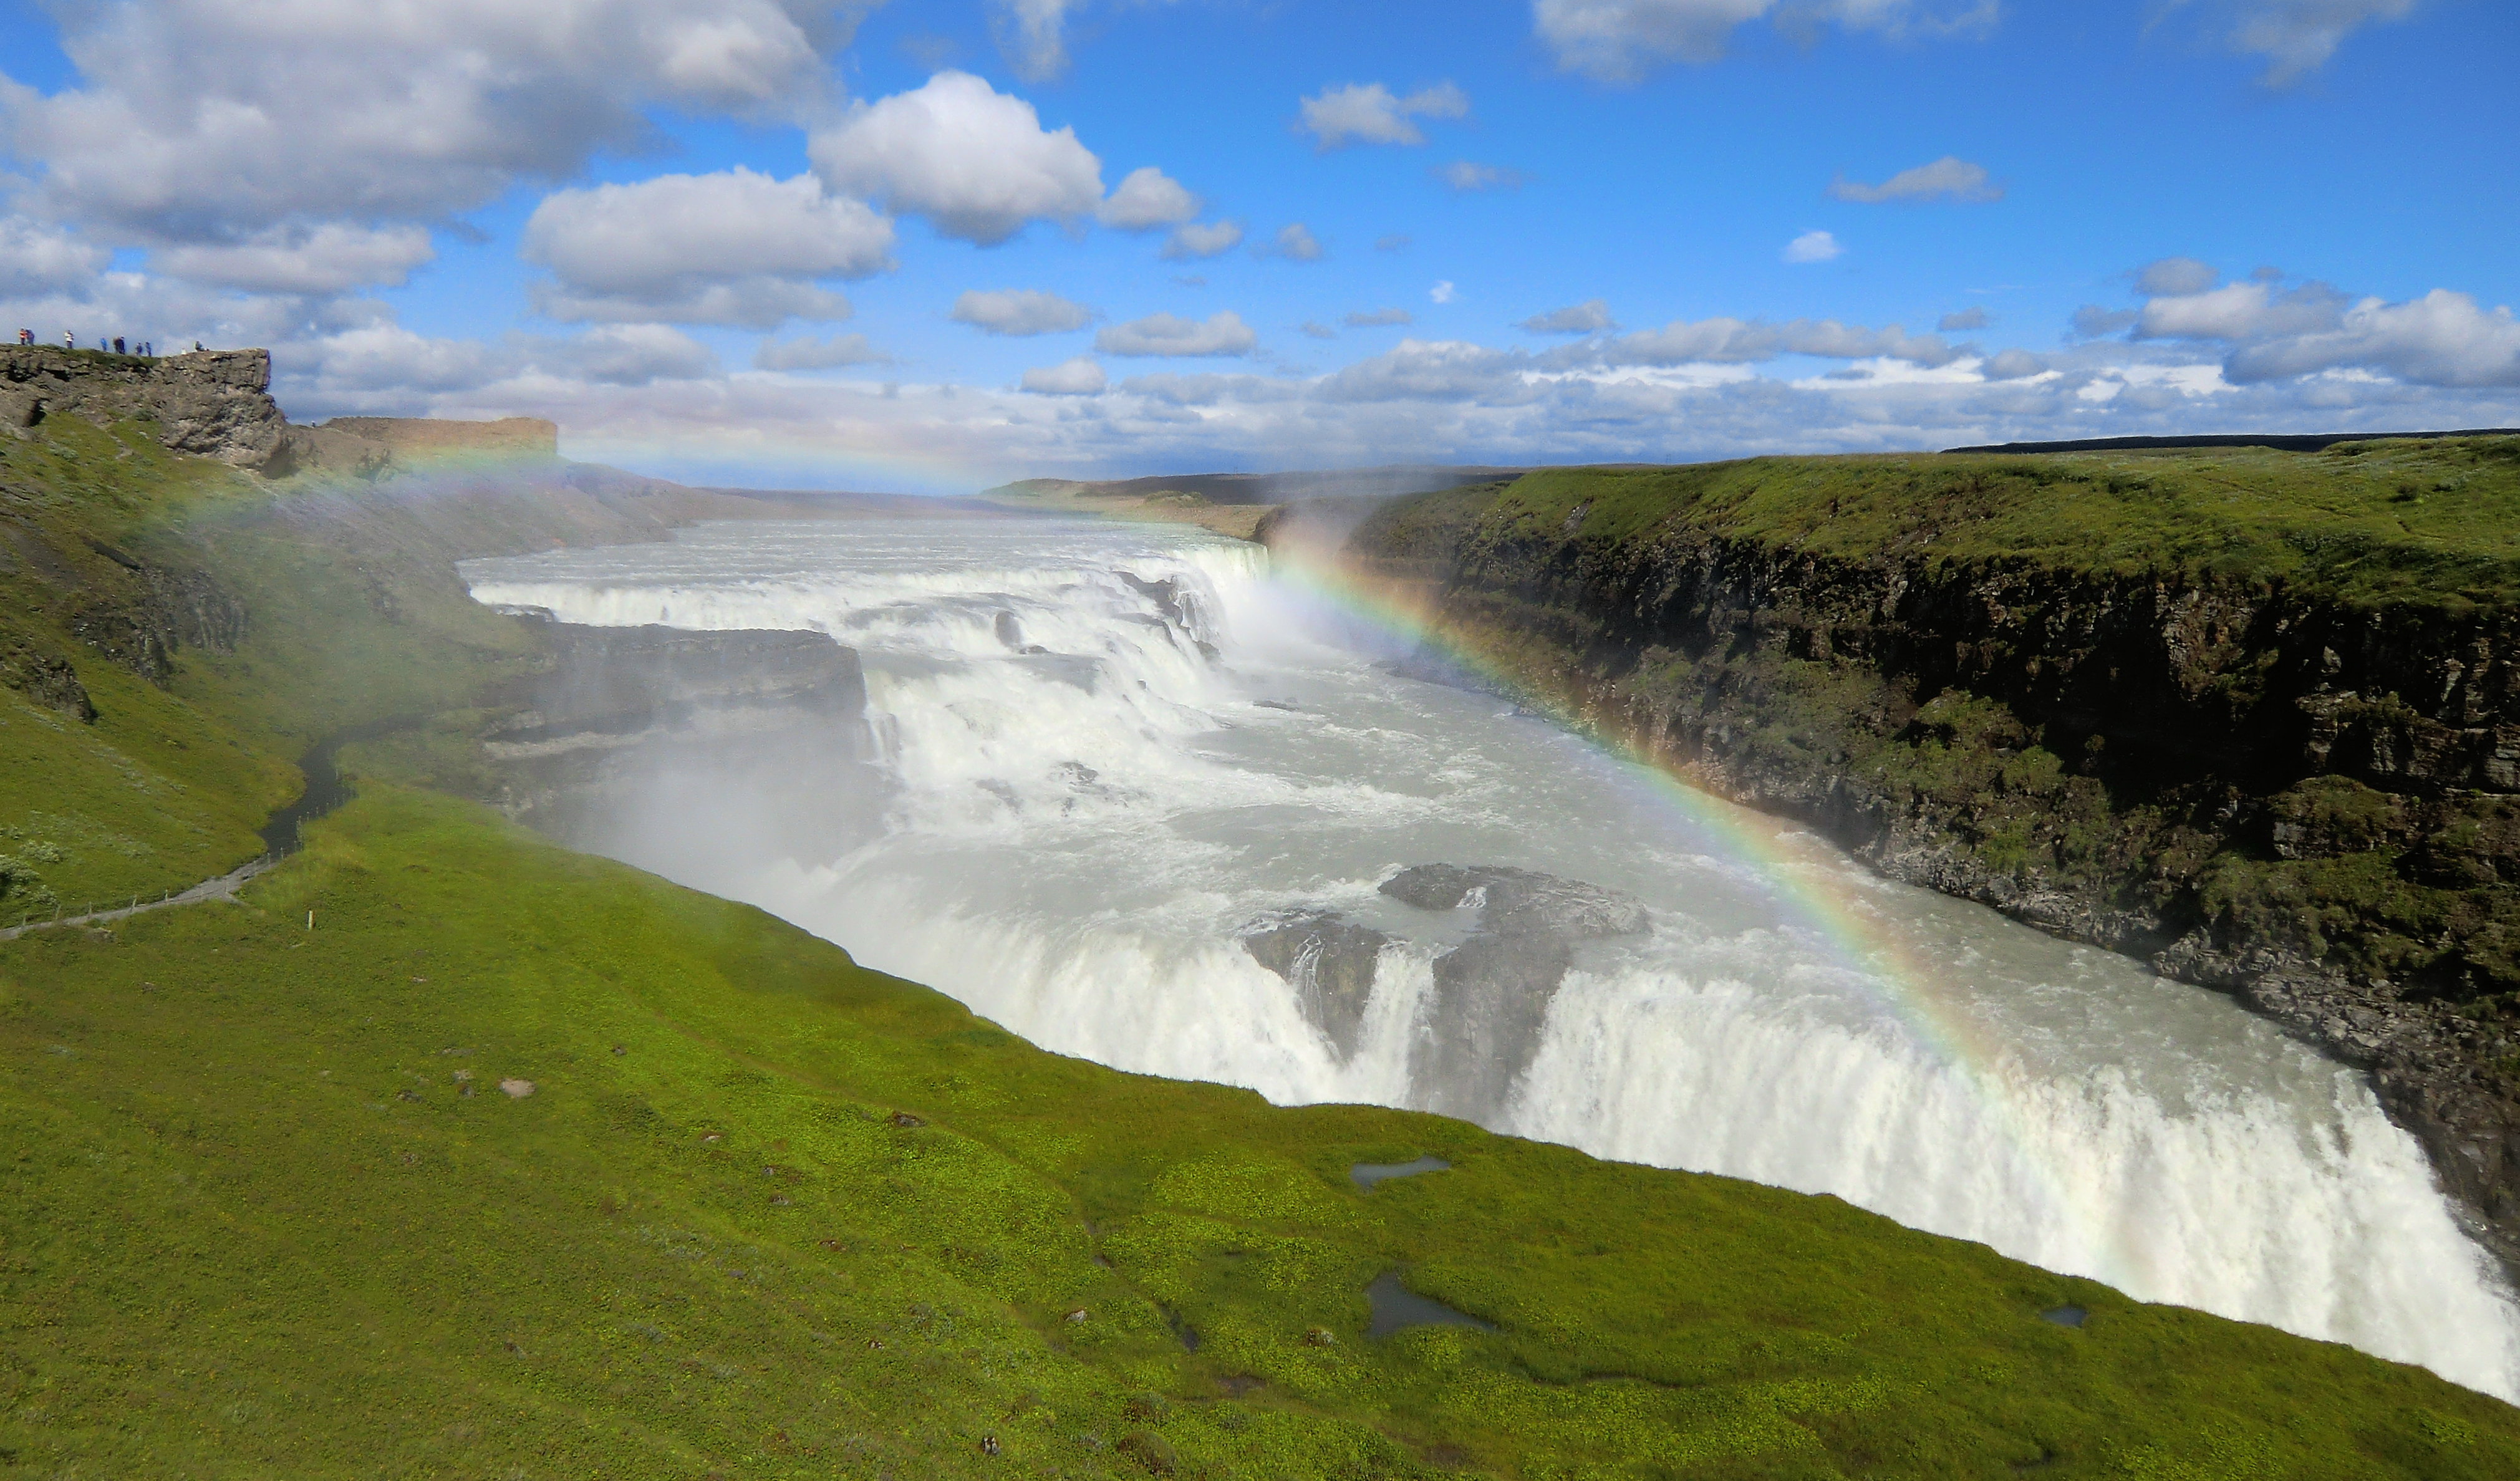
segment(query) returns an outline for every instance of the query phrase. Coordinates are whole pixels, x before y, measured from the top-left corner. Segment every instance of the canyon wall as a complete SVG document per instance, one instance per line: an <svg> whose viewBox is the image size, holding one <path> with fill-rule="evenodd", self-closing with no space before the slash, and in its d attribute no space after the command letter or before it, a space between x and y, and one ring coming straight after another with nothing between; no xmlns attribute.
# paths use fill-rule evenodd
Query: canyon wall
<svg viewBox="0 0 2520 1481"><path fill-rule="evenodd" d="M1419 496L1388 507L1356 530L1345 553L1360 573L1415 592L1443 633L1523 696L1635 746L1725 797L1812 824L1885 875L1982 902L2042 929L2140 957L2168 975L2228 991L2373 1076L2390 1113L2423 1140L2449 1189L2484 1221L2506 1258L2520 1252L2520 606L2453 592L2438 600L2361 600L2327 578L2270 579L2182 559L2078 561L2060 547L2011 555L1965 538L2002 489L1984 480L1955 501L1887 494L1895 537L1870 543L1826 536L1840 493L1796 535L1720 499L1642 509L1610 473Z"/></svg>

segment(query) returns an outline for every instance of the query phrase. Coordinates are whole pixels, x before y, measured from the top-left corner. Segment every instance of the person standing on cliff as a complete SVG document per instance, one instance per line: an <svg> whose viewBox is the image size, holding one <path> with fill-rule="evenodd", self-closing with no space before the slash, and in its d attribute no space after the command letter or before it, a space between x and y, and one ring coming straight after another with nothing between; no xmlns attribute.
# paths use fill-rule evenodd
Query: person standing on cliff
<svg viewBox="0 0 2520 1481"><path fill-rule="evenodd" d="M31 346L34 342L34 337L31 330L21 328L18 332L18 343L22 346Z"/></svg>
<svg viewBox="0 0 2520 1481"><path fill-rule="evenodd" d="M64 343L66 350L75 350L75 336L71 331L66 330L64 334Z"/></svg>

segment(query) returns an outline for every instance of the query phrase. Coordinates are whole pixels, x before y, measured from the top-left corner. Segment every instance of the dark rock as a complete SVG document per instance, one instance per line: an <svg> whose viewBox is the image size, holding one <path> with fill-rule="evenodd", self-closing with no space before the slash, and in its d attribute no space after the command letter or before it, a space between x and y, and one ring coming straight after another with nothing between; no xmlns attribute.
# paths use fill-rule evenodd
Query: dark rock
<svg viewBox="0 0 2520 1481"><path fill-rule="evenodd" d="M1242 935L1242 944L1258 964L1289 982L1308 1020L1328 1037L1343 1056L1352 1056L1360 1044L1364 1016L1373 986L1378 956L1390 937L1327 911L1261 923Z"/></svg>
<svg viewBox="0 0 2520 1481"><path fill-rule="evenodd" d="M1586 883L1508 867L1436 865L1408 868L1381 884L1380 892L1419 909L1447 912L1474 905L1479 911L1479 931L1433 961L1434 994L1426 1052L1416 1076L1430 1109L1476 1121L1489 1121L1502 1111L1513 1080L1528 1064L1538 1049L1549 1004L1571 964L1571 943L1635 932L1646 923L1642 906L1628 896Z"/></svg>
<svg viewBox="0 0 2520 1481"><path fill-rule="evenodd" d="M1001 610L994 617L994 635L1001 644L1012 651L1023 651L1026 646L1020 624L1012 611Z"/></svg>

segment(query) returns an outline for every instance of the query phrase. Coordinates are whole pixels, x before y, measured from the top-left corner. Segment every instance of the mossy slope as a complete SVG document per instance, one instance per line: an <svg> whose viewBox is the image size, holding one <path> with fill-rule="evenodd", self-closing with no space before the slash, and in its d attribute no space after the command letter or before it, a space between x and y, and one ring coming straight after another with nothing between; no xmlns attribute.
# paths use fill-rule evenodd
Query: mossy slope
<svg viewBox="0 0 2520 1481"><path fill-rule="evenodd" d="M2490 1476L2520 1469L2520 1414L2404 1367L2057 1278L1818 1197L1594 1160L1431 1117L1358 1107L1273 1109L1246 1093L1135 1077L1045 1054L766 916L539 843L460 803L375 785L249 903L146 917L118 938L50 932L0 950L0 1449L38 1474L333 1475L1415 1475L1458 1468L1518 1476L1913 1475ZM1389 1269L1502 1328L1365 1338L1367 1280ZM1455 1170L1356 1191L1349 1163L1442 1154ZM2037 1315L2069 1300L2092 1311L2080 1331Z"/></svg>

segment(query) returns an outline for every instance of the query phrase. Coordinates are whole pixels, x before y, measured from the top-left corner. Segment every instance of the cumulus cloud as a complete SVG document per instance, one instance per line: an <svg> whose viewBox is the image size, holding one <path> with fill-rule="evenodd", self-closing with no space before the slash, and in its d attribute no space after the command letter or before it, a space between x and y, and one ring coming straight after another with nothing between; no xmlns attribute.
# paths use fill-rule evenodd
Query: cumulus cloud
<svg viewBox="0 0 2520 1481"><path fill-rule="evenodd" d="M1230 356L1249 354L1256 344L1256 335L1235 312L1225 309L1200 322L1161 311L1125 324L1109 326L1097 333L1096 348L1103 353L1127 356Z"/></svg>
<svg viewBox="0 0 2520 1481"><path fill-rule="evenodd" d="M1160 254L1166 260L1196 260L1214 257L1232 249L1243 241L1244 229L1240 221L1224 221L1210 224L1185 223L1175 228Z"/></svg>
<svg viewBox="0 0 2520 1481"><path fill-rule="evenodd" d="M1520 321L1519 327L1531 334L1589 334L1615 327L1604 299L1597 298L1563 307Z"/></svg>
<svg viewBox="0 0 2520 1481"><path fill-rule="evenodd" d="M772 371L822 370L891 362L892 357L876 348L865 335L852 333L819 339L808 336L787 340L764 340L755 350L751 364L757 369Z"/></svg>
<svg viewBox="0 0 2520 1481"><path fill-rule="evenodd" d="M2134 336L2138 338L2190 338L2240 341L2306 334L2335 327L2344 304L2345 297L2323 284L2308 284L2280 293L2267 282L2248 282L2188 292L2158 295L2147 300L2138 313Z"/></svg>
<svg viewBox="0 0 2520 1481"><path fill-rule="evenodd" d="M152 264L160 271L196 283L254 292L329 295L371 285L401 286L413 270L435 257L428 231L415 226L375 229L329 222L311 229L280 228L236 244L174 246L152 252Z"/></svg>
<svg viewBox="0 0 2520 1481"><path fill-rule="evenodd" d="M1561 69L1585 73L1604 82L1631 83L1658 65L1674 61L1704 65L1721 59L1740 24L1774 14L1780 24L1798 30L1830 21L1855 30L1869 30L1893 36L1981 32L1993 26L2000 11L1996 0L1533 0L1535 34L1553 52Z"/></svg>
<svg viewBox="0 0 2520 1481"><path fill-rule="evenodd" d="M1282 229L1271 243L1254 248L1255 256L1276 257L1298 262L1319 261L1325 254L1323 247L1304 223L1293 223Z"/></svg>
<svg viewBox="0 0 2520 1481"><path fill-rule="evenodd" d="M1326 88L1321 94L1300 100L1300 128L1315 135L1318 150L1326 152L1353 143L1416 146L1426 142L1413 117L1457 118L1468 113L1468 98L1460 88L1446 81L1400 98L1379 82Z"/></svg>
<svg viewBox="0 0 2520 1481"><path fill-rule="evenodd" d="M994 335L1023 337L1077 330L1095 318L1095 311L1086 305L1045 291L1014 290L994 292L967 291L959 296L948 317L957 322L972 326Z"/></svg>
<svg viewBox="0 0 2520 1481"><path fill-rule="evenodd" d="M1524 176L1515 170L1464 160L1458 160L1431 168L1430 172L1437 180L1456 192L1465 193L1495 189L1518 189L1524 182Z"/></svg>
<svg viewBox="0 0 2520 1481"><path fill-rule="evenodd" d="M1203 207L1199 198L1153 166L1133 169L1098 207L1098 219L1105 226L1124 231L1144 231L1190 222Z"/></svg>
<svg viewBox="0 0 2520 1481"><path fill-rule="evenodd" d="M1336 331L1316 321L1308 320L1298 326L1299 332L1312 338L1326 340L1337 338Z"/></svg>
<svg viewBox="0 0 2520 1481"><path fill-rule="evenodd" d="M814 176L802 175L784 181L740 167L707 175L662 175L641 182L557 192L538 204L522 234L520 256L552 270L556 281L534 289L535 307L552 317L576 321L708 323L768 329L790 317L825 320L848 316L846 297L811 285L816 278L861 278L892 266L893 225L858 201L828 195Z"/></svg>
<svg viewBox="0 0 2520 1481"><path fill-rule="evenodd" d="M2137 292L2148 295L2168 294L2179 295L2199 293L2213 287L2220 279L2219 271L2207 263L2190 257L2176 256L2154 260L2138 271L2136 279Z"/></svg>
<svg viewBox="0 0 2520 1481"><path fill-rule="evenodd" d="M0 297L28 296L83 287L100 274L110 259L110 253L102 247L81 241L62 231L17 217L0 217Z"/></svg>
<svg viewBox="0 0 2520 1481"><path fill-rule="evenodd" d="M1937 325L1938 331L1944 333L1966 333L1986 329L1993 320L1983 306L1972 306L1966 309L1943 315Z"/></svg>
<svg viewBox="0 0 2520 1481"><path fill-rule="evenodd" d="M2048 368L2046 361L2034 354L2016 348L2005 350L1985 359L1980 366L1980 374L1989 381L2024 380L2044 374Z"/></svg>
<svg viewBox="0 0 2520 1481"><path fill-rule="evenodd" d="M1805 264L1828 261L1842 254L1843 247L1829 231L1813 230L1796 237L1782 249L1781 258L1787 263Z"/></svg>
<svg viewBox="0 0 2520 1481"><path fill-rule="evenodd" d="M653 106L797 115L822 97L826 57L846 40L852 9L818 0L556 0L525 8L500 0L447 0L387 9L330 0L257 7L225 0L161 0L156 4L62 7L62 45L86 81L46 97L19 88L0 103L10 153L36 167L33 195L47 215L109 227L148 243L251 246L268 230L325 221L434 222L494 200L518 181L566 178L598 149L639 147L652 132L642 112Z"/></svg>
<svg viewBox="0 0 2520 1481"><path fill-rule="evenodd" d="M1937 201L1969 203L1991 202L2003 199L2004 190L1992 182L1985 167L1950 156L1895 174L1876 186L1839 177L1831 182L1826 194L1835 199L1860 203L1919 203Z"/></svg>
<svg viewBox="0 0 2520 1481"><path fill-rule="evenodd" d="M1751 364L1789 354L1841 359L1886 359L1931 368L1943 367L1972 352L1934 336L1911 336L1897 324L1874 330L1831 320L1795 320L1781 324L1719 316L1699 321L1676 321L1660 329L1641 331L1561 353L1569 363L1597 362L1609 365L1673 366L1688 364Z"/></svg>
<svg viewBox="0 0 2520 1481"><path fill-rule="evenodd" d="M1052 367L1026 369L1020 380L1021 390L1035 394L1068 396L1098 395L1106 388L1106 378L1100 364L1088 356L1078 356Z"/></svg>
<svg viewBox="0 0 2520 1481"><path fill-rule="evenodd" d="M2261 80L2271 87L2287 87L2325 66L2349 34L2368 22L2402 20L2413 10L2414 0L2243 0L2228 38L2234 49L2264 57L2268 64Z"/></svg>
<svg viewBox="0 0 2520 1481"><path fill-rule="evenodd" d="M1448 304L1456 300L1457 289L1455 283L1449 280L1443 280L1432 285L1428 292L1429 300L1437 304Z"/></svg>
<svg viewBox="0 0 2520 1481"><path fill-rule="evenodd" d="M809 156L816 173L834 191L881 201L894 211L924 216L943 234L987 247L1003 243L1033 219L1071 220L1094 214L1103 201L1100 160L1077 140L1072 127L1045 130L1032 105L968 73L948 69L916 90L853 107L842 122L810 138Z"/></svg>
<svg viewBox="0 0 2520 1481"><path fill-rule="evenodd" d="M643 385L655 381L688 381L707 376L718 368L715 355L707 348L668 326L653 324L602 325L572 338L551 341L544 360L598 384Z"/></svg>
<svg viewBox="0 0 2520 1481"><path fill-rule="evenodd" d="M1370 311L1353 311L1345 315L1342 322L1349 328L1370 328L1411 325L1415 316L1405 309L1396 306Z"/></svg>

